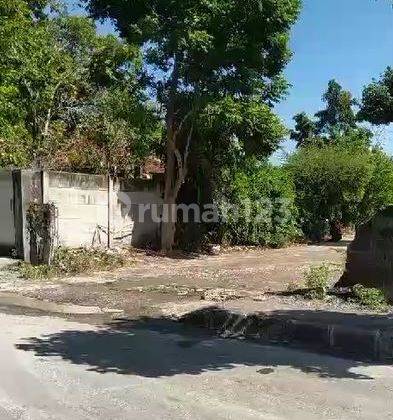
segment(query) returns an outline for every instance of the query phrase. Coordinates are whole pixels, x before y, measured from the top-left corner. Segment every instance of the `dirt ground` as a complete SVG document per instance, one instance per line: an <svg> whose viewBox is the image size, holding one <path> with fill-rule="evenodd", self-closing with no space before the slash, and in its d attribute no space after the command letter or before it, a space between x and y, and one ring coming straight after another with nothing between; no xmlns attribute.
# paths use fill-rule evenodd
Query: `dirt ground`
<svg viewBox="0 0 393 420"><path fill-rule="evenodd" d="M121 269L114 272L98 273L86 276L41 281L20 279L13 271L3 269L0 274L0 291L13 293L52 302L120 309L128 316L153 315L158 312L169 313L175 308L192 305L197 307L206 301L238 300L246 305L248 300L262 310L268 306L298 306L299 302L289 297L277 297L275 292L285 291L290 283L301 286L304 271L311 266L327 263L331 269L333 283L341 274L344 264L348 239L338 243L326 243L319 245L297 245L282 249L232 249L223 251L217 256L203 256L171 258L154 255L147 255L141 252L136 254L133 266ZM302 305L309 306L310 302L303 301ZM310 303L315 306L323 303Z"/></svg>

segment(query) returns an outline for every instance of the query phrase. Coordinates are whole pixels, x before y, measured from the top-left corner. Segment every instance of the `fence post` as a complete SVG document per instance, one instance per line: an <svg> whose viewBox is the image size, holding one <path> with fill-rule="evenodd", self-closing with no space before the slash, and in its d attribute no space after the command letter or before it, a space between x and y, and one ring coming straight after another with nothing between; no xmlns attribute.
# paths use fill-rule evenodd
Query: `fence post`
<svg viewBox="0 0 393 420"><path fill-rule="evenodd" d="M112 177L108 174L107 178L108 184L107 183L108 203L107 224L107 248L111 250L112 244L112 225L113 207L112 203L113 181Z"/></svg>
<svg viewBox="0 0 393 420"><path fill-rule="evenodd" d="M42 204L48 204L49 202L49 175L47 171L41 171L41 179L42 199Z"/></svg>

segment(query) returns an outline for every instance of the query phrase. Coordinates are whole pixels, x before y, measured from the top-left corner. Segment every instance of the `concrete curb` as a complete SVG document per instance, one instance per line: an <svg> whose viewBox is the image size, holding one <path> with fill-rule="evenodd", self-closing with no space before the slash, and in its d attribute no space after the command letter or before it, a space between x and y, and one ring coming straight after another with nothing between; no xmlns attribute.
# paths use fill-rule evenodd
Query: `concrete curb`
<svg viewBox="0 0 393 420"><path fill-rule="evenodd" d="M393 328L375 329L356 327L338 324L331 324L320 322L310 322L264 313L258 313L246 314L219 308L205 308L187 314L179 318L180 322L200 327L205 327L218 333L221 337L232 338L252 339L265 343L272 343L290 345L320 352L348 356L360 360L384 362L393 362Z"/></svg>

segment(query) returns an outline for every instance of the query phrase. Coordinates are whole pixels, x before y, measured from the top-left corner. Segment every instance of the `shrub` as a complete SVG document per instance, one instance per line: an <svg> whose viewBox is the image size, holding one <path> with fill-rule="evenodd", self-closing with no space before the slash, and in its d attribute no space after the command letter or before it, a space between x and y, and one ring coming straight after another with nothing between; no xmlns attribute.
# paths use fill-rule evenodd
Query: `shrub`
<svg viewBox="0 0 393 420"><path fill-rule="evenodd" d="M76 249L64 248L57 248L51 265L40 265L34 266L27 263L21 263L19 271L22 277L35 279L39 279L60 276L75 275L83 273L90 273L96 271L116 269L125 265L127 260L124 255L117 253L112 253L102 250L80 248Z"/></svg>
<svg viewBox="0 0 393 420"><path fill-rule="evenodd" d="M48 265L34 265L25 262L21 262L19 266L19 273L23 278L37 280L49 278L56 276L56 270L52 267Z"/></svg>
<svg viewBox="0 0 393 420"><path fill-rule="evenodd" d="M315 240L320 240L324 235L327 226L326 221L338 222L343 225L358 224L368 220L378 211L387 205L393 202L393 160L380 150L374 150L354 144L349 146L342 138L341 143L327 145L323 147L310 146L301 148L289 157L286 168L291 172L296 190L296 204L299 210L299 217L301 226L305 235Z"/></svg>
<svg viewBox="0 0 393 420"><path fill-rule="evenodd" d="M221 240L232 245L257 245L279 247L294 240L299 234L296 223L297 212L295 205L295 192L293 183L287 171L282 168L253 160L248 162L247 167L232 174L227 173L221 185L225 185L225 189L219 193L216 201L219 209L221 218L220 227L220 234Z"/></svg>
<svg viewBox="0 0 393 420"><path fill-rule="evenodd" d="M305 296L311 299L322 299L326 298L328 288L329 276L329 267L324 264L323 265L310 267L308 271L305 274L305 286L309 289Z"/></svg>
<svg viewBox="0 0 393 420"><path fill-rule="evenodd" d="M382 290L374 288L367 288L362 285L358 284L353 287L353 292L355 296L357 302L364 306L366 306L372 309L377 309L381 310L385 309L387 305L387 301L384 293Z"/></svg>
<svg viewBox="0 0 393 420"><path fill-rule="evenodd" d="M1 101L4 97L4 89L0 89L0 166L1 168L14 167L25 167L30 164L31 154L29 151L32 142L27 130L26 131L22 125L8 125L4 118L5 114L4 105Z"/></svg>

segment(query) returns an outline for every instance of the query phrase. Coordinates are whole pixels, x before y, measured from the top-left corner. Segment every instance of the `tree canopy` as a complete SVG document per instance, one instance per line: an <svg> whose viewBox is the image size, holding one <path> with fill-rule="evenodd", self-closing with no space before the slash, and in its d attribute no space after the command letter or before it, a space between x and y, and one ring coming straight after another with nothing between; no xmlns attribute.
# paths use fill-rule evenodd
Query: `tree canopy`
<svg viewBox="0 0 393 420"><path fill-rule="evenodd" d="M166 160L165 203L170 205L175 203L182 184L186 181L192 152L198 142L198 151L225 150L221 145L230 139L238 138L245 154L249 151L263 155L275 150L283 133L282 124L268 108L282 97L287 85L282 76L282 71L290 59L289 40L290 30L297 18L300 8L300 0L248 0L241 2L234 0L173 0L164 2L160 0L138 0L131 2L124 0L84 0L91 15L97 19L112 19L121 37L141 47L145 69L152 69L150 83L165 112L166 128ZM164 249L171 250L174 240L175 222L163 223L162 244ZM210 122L201 127L199 123L203 114L211 116ZM205 159L213 161L211 152ZM205 136L207 127L210 135Z"/></svg>
<svg viewBox="0 0 393 420"><path fill-rule="evenodd" d="M393 160L377 148L372 150L349 142L345 144L332 144L321 147L311 146L301 148L288 158L287 167L293 177L296 190L296 203L299 210L300 224L306 236L319 240L324 236L327 221L338 222L343 225L358 225L367 221L379 210L393 203Z"/></svg>
<svg viewBox="0 0 393 420"><path fill-rule="evenodd" d="M358 104L349 91L343 89L341 85L336 80L330 80L327 89L321 99L326 103L326 107L315 114L313 119L304 112L295 115L293 118L295 122L295 127L291 132L291 139L296 141L298 147L310 145L320 146L324 144L333 143L346 142L352 140L357 143L369 145L371 140L372 135L371 131L366 128L359 125L359 119L355 108Z"/></svg>
<svg viewBox="0 0 393 420"><path fill-rule="evenodd" d="M359 115L360 119L364 120L376 125L389 124L393 122L393 68L388 67L384 73L381 76L379 80L373 80L372 83L365 87L363 91L361 109Z"/></svg>
<svg viewBox="0 0 393 420"><path fill-rule="evenodd" d="M317 126L316 122L304 112L294 115L293 119L295 122L295 127L293 131L292 129L289 137L297 143L297 147L300 147L311 144L315 144L317 142L316 138Z"/></svg>
<svg viewBox="0 0 393 420"><path fill-rule="evenodd" d="M334 80L330 80L326 91L322 97L323 100L326 104L326 108L316 113L315 116L318 120L316 126L318 134L326 135L332 137L348 132L351 129L356 128L356 115L353 107L356 103L349 91L344 90L338 82Z"/></svg>
<svg viewBox="0 0 393 420"><path fill-rule="evenodd" d="M2 52L0 59L0 166L47 166L60 169L85 170L96 172L119 169L123 171L139 158L159 135L158 119L153 108L149 107L141 78L140 49L123 42L114 36L99 36L91 19L79 16L69 16L62 4L43 1L12 0L0 4L0 45ZM115 163L112 157L121 146L127 158ZM108 102L118 100L121 91L121 113L108 106ZM81 149L97 152L87 154L85 161L80 154ZM94 120L99 120L101 124L94 124ZM70 153L65 155L67 149Z"/></svg>
<svg viewBox="0 0 393 420"><path fill-rule="evenodd" d="M125 0L116 1L106 0L84 0L88 5L88 9L94 18L109 18L113 20L121 36L125 38L131 43L145 46L145 61L166 73L175 74L178 84L176 88L180 90L196 89L210 95L216 93L224 94L229 93L254 94L258 92L272 99L281 93L272 88L272 84L282 82L275 79L281 72L290 58L288 46L290 27L295 21L299 12L300 0L267 0L262 2L258 0L247 0L242 3L232 0L181 1L177 0L166 2L158 0L138 0L131 3Z"/></svg>

